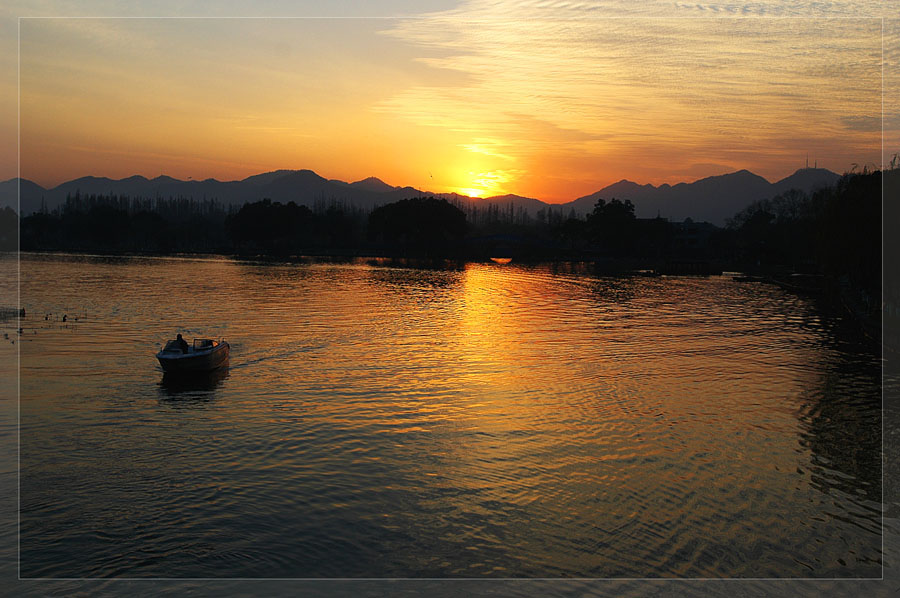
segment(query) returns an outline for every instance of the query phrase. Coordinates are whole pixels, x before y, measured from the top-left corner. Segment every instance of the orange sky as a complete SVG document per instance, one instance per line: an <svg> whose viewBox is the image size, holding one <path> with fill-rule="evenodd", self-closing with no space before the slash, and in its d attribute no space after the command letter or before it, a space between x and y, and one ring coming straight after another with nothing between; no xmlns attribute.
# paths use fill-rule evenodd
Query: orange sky
<svg viewBox="0 0 900 598"><path fill-rule="evenodd" d="M375 175L391 184L481 196L514 193L557 202L568 201L623 178L645 183L675 183L746 168L775 181L809 162L840 172L881 160L881 20L874 19L566 18L527 18L534 2L465 2L459 8L408 19L29 19L21 20L21 175L47 187L87 174L120 178L135 174L232 180L279 168L309 168L326 177L352 181Z"/></svg>

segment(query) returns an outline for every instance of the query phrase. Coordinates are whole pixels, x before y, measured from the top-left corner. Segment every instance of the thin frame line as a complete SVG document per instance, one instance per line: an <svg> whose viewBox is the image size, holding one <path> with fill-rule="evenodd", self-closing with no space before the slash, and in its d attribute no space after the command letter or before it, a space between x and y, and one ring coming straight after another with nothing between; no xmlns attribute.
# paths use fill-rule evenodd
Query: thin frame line
<svg viewBox="0 0 900 598"><path fill-rule="evenodd" d="M772 581L788 583L807 581L865 582L884 581L884 577L858 577L836 578L813 577L809 578L754 578L750 577L712 578L653 577L649 578L622 577L618 578L595 578L573 577L552 578L538 577L534 578L518 577L487 577L475 578L453 577L446 578L424 577L413 578L397 577L368 577L346 578L320 577L216 577L212 578L194 577L162 578L154 577L24 577L20 581L40 581L44 582L61 581L102 581L106 582L175 581L318 581L326 582L347 581L371 582L376 581L412 581L493 582L523 582L570 581L585 582L590 581L613 582L643 581L662 582L695 582L699 581L722 582Z"/></svg>
<svg viewBox="0 0 900 598"><path fill-rule="evenodd" d="M19 16L18 19L49 20L67 19L74 20L255 20L434 20L441 13L433 13L429 15L362 16L238 16L90 16L77 15L69 16L64 15L54 16ZM783 20L807 20L811 21L830 20L879 20L883 22L884 16L799 16L730 15L715 16L707 15L685 16L611 16L596 15L581 17L538 17L513 20L517 22L544 22L548 21L569 22L581 22L599 20L717 20L725 21L752 20L772 21ZM460 16L449 15L440 18L466 23L508 23L514 21L506 17L490 17L468 18Z"/></svg>
<svg viewBox="0 0 900 598"><path fill-rule="evenodd" d="M885 452L884 448L885 428L884 393L886 368L884 356L885 351L884 334L884 316L882 307L881 322L881 429L882 446L880 462L881 470L881 557L882 580L884 578L885 562L885 533L884 528L885 500L884 494L885 484ZM881 243L882 250L881 269L881 284L882 288L880 306L884 306L885 295L884 274L884 201L885 161L885 130L884 99L885 95L884 72L885 59L884 52L884 17L881 21L881 81L882 85L881 96L881 121L882 127L881 150L882 159L881 168Z"/></svg>
<svg viewBox="0 0 900 598"><path fill-rule="evenodd" d="M22 219L21 196L21 30L21 16L17 21L17 203L18 217L16 258L17 262L17 308L21 311L21 225ZM17 561L16 565L17 577L21 581L21 568L22 564L21 553L21 335L16 349L17 391L17 469L16 473L17 481L16 487L17 491Z"/></svg>
<svg viewBox="0 0 900 598"><path fill-rule="evenodd" d="M882 439L881 462L881 577L795 578L758 578L748 577L708 578L658 577L586 578L576 577L546 578L499 578L495 577L465 578L452 577L448 578L368 577L355 578L305 577L272 578L260 577L201 577L167 578L145 577L21 577L21 341L17 346L17 539L17 577L19 581L320 581L328 582L341 581L518 581L522 582L543 581L648 581L671 582L716 581L727 582L762 581L798 582L803 581L884 581L884 458L884 321L882 317L882 353L881 416ZM433 19L434 15L392 16L105 16L17 16L17 206L19 210L20 225L17 241L17 308L21 309L21 33L21 20L210 20L420 20ZM661 16L598 16L578 18L537 18L524 20L535 22L551 21L562 22L577 22L607 20L720 20L725 21L748 20L880 20L881 25L882 173L882 302L884 297L884 259L883 252L884 230L884 95L884 17L846 16L791 16L741 15ZM510 22L509 18L468 19L451 17L455 22L478 23Z"/></svg>

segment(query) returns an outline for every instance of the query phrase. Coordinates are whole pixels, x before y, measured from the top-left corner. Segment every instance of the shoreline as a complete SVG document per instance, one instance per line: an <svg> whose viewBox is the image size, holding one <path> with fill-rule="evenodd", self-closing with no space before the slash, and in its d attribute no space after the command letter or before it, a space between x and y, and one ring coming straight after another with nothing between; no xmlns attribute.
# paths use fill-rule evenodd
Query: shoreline
<svg viewBox="0 0 900 598"><path fill-rule="evenodd" d="M873 317L868 296L863 289L854 287L847 281L830 275L797 273L784 266L745 268L738 264L712 260L653 260L634 258L613 258L584 254L555 258L534 256L513 258L510 264L530 267L567 265L566 270L594 276L647 277L689 277L732 276L737 283L775 285L790 293L813 298L830 310L840 311L850 318L862 338L880 347L884 358L900 356L900 335L885 334L882 318ZM223 259L260 264L341 264L362 262L372 266L423 269L463 269L466 264L492 264L491 257L473 256L437 256L390 254L386 252L313 252L300 254L276 255L258 253L117 251L49 250L0 251L0 255L22 255L73 256L102 258L189 259ZM691 267L679 269L670 267L679 264Z"/></svg>

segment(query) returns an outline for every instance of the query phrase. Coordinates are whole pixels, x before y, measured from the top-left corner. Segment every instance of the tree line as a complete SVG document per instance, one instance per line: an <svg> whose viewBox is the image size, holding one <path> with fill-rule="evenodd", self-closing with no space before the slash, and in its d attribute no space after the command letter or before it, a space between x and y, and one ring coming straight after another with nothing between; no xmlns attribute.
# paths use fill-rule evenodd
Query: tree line
<svg viewBox="0 0 900 598"><path fill-rule="evenodd" d="M755 202L734 216L728 223L731 245L739 261L747 267L781 265L790 266L794 271L810 270L851 279L856 286L872 289L880 288L882 259L882 185L895 187L900 176L900 168L883 172L871 172L844 175L834 187L820 189L809 195L794 190L770 199ZM896 202L898 198L885 197L885 203Z"/></svg>
<svg viewBox="0 0 900 598"><path fill-rule="evenodd" d="M264 200L227 208L215 200L178 197L150 198L75 194L53 212L36 213L21 220L21 247L25 250L51 250L154 253L209 252L244 255L372 255L477 259L508 255L522 259L642 261L648 265L671 259L716 260L741 271L779 267L851 276L859 284L874 288L881 272L881 171L845 174L835 186L808 194L795 190L754 203L733 216L724 228L688 220L674 223L662 218L637 219L630 200L600 199L585 217L544 209L534 217L513 205L474 208L431 197L409 198L368 211L336 202L320 202L312 207ZM9 210L0 213L0 224L9 228L16 214ZM883 176L892 180L900 176L900 168L891 168ZM10 246L15 235L5 234L0 241Z"/></svg>
<svg viewBox="0 0 900 598"><path fill-rule="evenodd" d="M0 251L4 252L15 251L18 246L18 231L19 221L15 210L7 206L0 213Z"/></svg>

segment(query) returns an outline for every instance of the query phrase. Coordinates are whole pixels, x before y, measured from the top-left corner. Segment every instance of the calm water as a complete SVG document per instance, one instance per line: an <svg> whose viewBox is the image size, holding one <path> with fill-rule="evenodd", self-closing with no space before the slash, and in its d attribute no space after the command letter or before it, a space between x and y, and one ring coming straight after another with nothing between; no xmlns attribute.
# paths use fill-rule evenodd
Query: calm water
<svg viewBox="0 0 900 598"><path fill-rule="evenodd" d="M730 278L599 278L580 268L478 264L427 270L376 264L258 264L219 259L146 259L24 255L22 260L21 413L21 575L29 577L881 577L881 394L879 357L844 333L847 324L810 301L766 285L734 283ZM179 330L191 336L223 337L232 344L231 367L217 375L184 383L164 378L152 354Z"/></svg>

